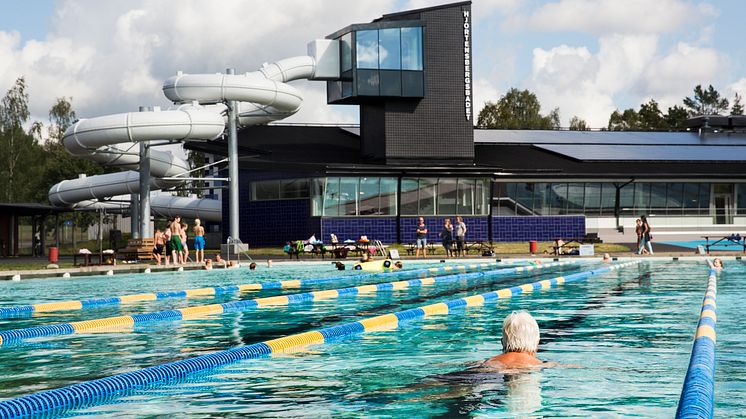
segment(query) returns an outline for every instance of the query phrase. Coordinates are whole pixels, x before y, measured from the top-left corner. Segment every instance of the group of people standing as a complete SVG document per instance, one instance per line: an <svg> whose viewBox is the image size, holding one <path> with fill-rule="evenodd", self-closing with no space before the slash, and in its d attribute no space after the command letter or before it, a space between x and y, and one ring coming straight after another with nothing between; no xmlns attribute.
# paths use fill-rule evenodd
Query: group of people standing
<svg viewBox="0 0 746 419"><path fill-rule="evenodd" d="M653 255L653 251L651 242L652 240L651 228L647 219L645 215L643 215L638 219L636 221L636 229L635 229L637 237L637 254L648 254Z"/></svg>
<svg viewBox="0 0 746 419"><path fill-rule="evenodd" d="M181 221L181 217L177 215L173 219L169 221L164 231L156 228L155 235L155 246L153 253L156 259L157 265L161 265L163 259L167 267L173 261L173 265L184 265L189 259L189 250L187 242L187 233L188 225ZM204 250L205 246L204 229L199 219L195 219L195 226L193 227L194 239L195 261L198 263L204 263Z"/></svg>
<svg viewBox="0 0 746 419"><path fill-rule="evenodd" d="M461 257L465 256L465 239L467 227L461 216L456 216L456 221L453 225L450 218L444 219L443 226L439 234L443 246L446 252L446 257ZM423 257L427 257L427 238L428 230L425 224L424 217L419 217L416 232L416 252L415 257L420 257L421 250Z"/></svg>

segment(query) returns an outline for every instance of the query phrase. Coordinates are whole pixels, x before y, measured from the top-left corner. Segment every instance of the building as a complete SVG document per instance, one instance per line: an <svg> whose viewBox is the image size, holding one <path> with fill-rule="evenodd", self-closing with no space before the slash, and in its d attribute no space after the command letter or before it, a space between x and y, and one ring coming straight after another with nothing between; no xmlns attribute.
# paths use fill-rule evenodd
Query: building
<svg viewBox="0 0 746 419"><path fill-rule="evenodd" d="M328 36L339 43L340 78L326 81L328 103L360 105L360 126L320 126L281 124L250 126L239 132L241 239L253 245L276 245L313 234L326 240L332 232L344 241L364 235L387 242L414 242L416 218L423 215L435 242L444 218L465 217L470 241L515 241L581 237L588 232L633 226L639 214L651 215L654 225L681 229L704 228L720 225L734 228L746 226L746 121L741 117L714 117L692 121L692 132L511 131L474 129L471 81L471 2L463 2L387 15L366 24L353 24ZM227 155L225 142L193 143L188 147L218 156ZM223 219L228 220L225 198Z"/></svg>

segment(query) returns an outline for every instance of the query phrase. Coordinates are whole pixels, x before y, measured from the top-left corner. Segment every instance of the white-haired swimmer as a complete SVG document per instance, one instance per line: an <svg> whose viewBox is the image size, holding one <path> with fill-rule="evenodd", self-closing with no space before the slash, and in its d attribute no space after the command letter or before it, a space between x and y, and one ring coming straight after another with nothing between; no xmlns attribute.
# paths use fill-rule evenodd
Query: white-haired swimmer
<svg viewBox="0 0 746 419"><path fill-rule="evenodd" d="M534 318L526 311L521 310L513 312L505 318L503 325L502 336L501 340L503 348L503 353L489 359L482 364L482 367L501 370L527 368L541 365L545 363L536 357L540 338L538 325Z"/></svg>

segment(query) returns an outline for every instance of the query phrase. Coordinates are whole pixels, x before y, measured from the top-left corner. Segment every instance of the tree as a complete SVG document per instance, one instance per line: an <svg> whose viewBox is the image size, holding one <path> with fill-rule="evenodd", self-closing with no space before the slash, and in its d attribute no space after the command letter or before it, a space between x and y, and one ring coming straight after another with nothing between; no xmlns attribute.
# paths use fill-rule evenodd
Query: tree
<svg viewBox="0 0 746 419"><path fill-rule="evenodd" d="M664 117L665 122L667 129L677 131L686 130L686 122L688 118L688 113L686 109L677 105L672 106L674 107L669 107L667 113Z"/></svg>
<svg viewBox="0 0 746 419"><path fill-rule="evenodd" d="M496 102L487 102L479 114L477 125L481 128L504 129L559 129L559 108L554 108L546 117L540 114L541 105L535 94L527 90L520 91L516 88L512 88Z"/></svg>
<svg viewBox="0 0 746 419"><path fill-rule="evenodd" d="M587 126L587 125L586 121L582 119L577 116L573 116L570 121L570 125L569 129L572 131L587 131L591 129Z"/></svg>
<svg viewBox="0 0 746 419"><path fill-rule="evenodd" d="M719 92L717 92L711 84L706 90L703 90L701 85L697 85L694 89L694 98L686 97L683 101L690 117L702 115L719 115L723 112L727 111L729 104L727 98L721 98Z"/></svg>
<svg viewBox="0 0 746 419"><path fill-rule="evenodd" d="M742 96L738 93L736 93L735 96L731 110L730 114L733 115L743 115L744 113L744 108L741 102Z"/></svg>
<svg viewBox="0 0 746 419"><path fill-rule="evenodd" d="M640 129L639 115L634 109L630 108L620 112L619 110L615 110L610 116L608 127L608 131L632 131Z"/></svg>
<svg viewBox="0 0 746 419"><path fill-rule="evenodd" d="M652 99L649 101L641 105L638 113L639 129L644 130L663 130L667 128L665 120L657 102Z"/></svg>
<svg viewBox="0 0 746 419"><path fill-rule="evenodd" d="M51 124L49 128L49 137L61 143L65 132L76 120L76 114L72 107L72 97L69 101L64 97L57 98L55 103L49 111L49 119Z"/></svg>
<svg viewBox="0 0 746 419"><path fill-rule="evenodd" d="M29 119L28 98L27 87L24 77L19 77L3 98L0 104L0 175L5 181L0 183L0 190L6 202L14 202L26 200L35 192L35 181L41 178L39 159L43 156L38 143L32 135L24 131L23 126ZM23 179L23 184L19 181Z"/></svg>

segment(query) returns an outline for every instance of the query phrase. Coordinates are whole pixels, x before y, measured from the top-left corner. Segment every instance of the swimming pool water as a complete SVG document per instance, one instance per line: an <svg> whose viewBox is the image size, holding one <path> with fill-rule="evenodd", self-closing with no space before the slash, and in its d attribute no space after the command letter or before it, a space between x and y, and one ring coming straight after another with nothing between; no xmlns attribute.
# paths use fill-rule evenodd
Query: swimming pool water
<svg viewBox="0 0 746 419"><path fill-rule="evenodd" d="M285 354L231 365L177 384L134 393L110 403L70 413L76 415L100 414L136 417L161 414L216 416L229 415L443 417L462 415L510 417L539 416L568 417L673 416L685 374L708 273L704 262L661 262L655 261L552 289L477 307L470 307L451 314L407 322L395 330L374 332ZM556 276L548 272L519 278L494 278L494 283L464 282L446 286L416 288L210 317L204 319L139 327L133 333L101 333L38 339L18 346L0 347L0 399L17 396L290 334ZM740 334L739 302L746 295L738 284L746 269L740 262L726 261L726 271L720 276L718 290L718 329L716 387L716 417L737 417L746 407L741 394L744 389L746 341ZM517 375L488 375L475 377L457 373L471 364L501 352L500 333L503 316L516 309L528 309L538 320L542 333L540 358L558 362L565 366ZM148 277L146 284L133 284L140 292L158 290L155 284L173 289L220 285L212 278L198 279L185 272L178 285L169 279ZM49 287L67 294L63 299L102 295L85 293L96 287L80 277L74 290L63 280L49 280ZM291 266L276 271L297 269L307 275L330 276L329 268ZM5 282L0 287L4 305L21 294ZM133 293L127 284L112 284L106 295ZM45 317L14 320L37 324L49 322ZM162 309L163 305L144 304L141 309ZM55 314L51 319L69 321L65 315ZM224 278L225 283L235 283L237 278ZM47 289L45 282L35 289Z"/></svg>

